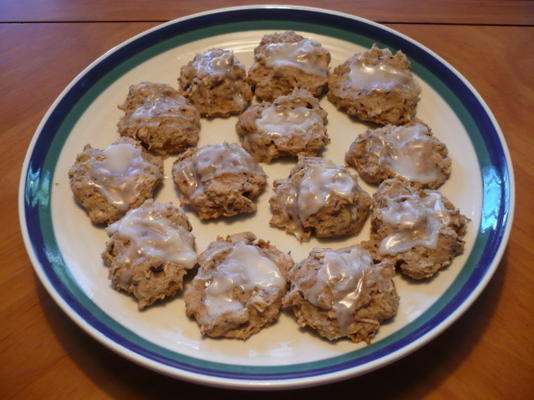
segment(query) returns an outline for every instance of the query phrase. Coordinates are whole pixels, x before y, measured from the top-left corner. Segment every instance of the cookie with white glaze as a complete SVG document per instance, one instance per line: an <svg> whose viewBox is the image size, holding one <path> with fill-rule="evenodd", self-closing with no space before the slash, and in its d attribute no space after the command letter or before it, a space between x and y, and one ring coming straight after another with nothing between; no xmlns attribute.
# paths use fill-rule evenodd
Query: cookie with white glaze
<svg viewBox="0 0 534 400"><path fill-rule="evenodd" d="M380 49L374 45L371 49L356 54L340 65L335 68L329 79L328 99L340 110L363 121L368 121L383 125L390 124L397 125L407 123L414 118L421 91L410 70L410 63L406 56L399 50L394 56L388 48Z"/></svg>
<svg viewBox="0 0 534 400"><path fill-rule="evenodd" d="M186 314L197 322L203 335L214 337L224 337L244 340L275 322L278 318L283 297L287 290L287 271L293 264L292 258L269 243L259 239L252 233L246 232L225 237L220 237L209 245L207 249L199 255L199 271L185 292Z"/></svg>
<svg viewBox="0 0 534 400"><path fill-rule="evenodd" d="M252 97L252 92L249 84L246 80L246 71L243 65L231 50L211 49L195 56L193 60L181 68L179 80L180 91L198 110L201 116L209 118L224 117L240 113L247 108Z"/></svg>
<svg viewBox="0 0 534 400"><path fill-rule="evenodd" d="M138 308L142 310L157 301L175 296L182 288L184 275L196 265L197 259L194 238L191 232L192 228L186 215L178 208L169 203L162 204L148 199L141 207L131 210L122 218L105 229L109 239L106 244L106 249L102 255L105 264L109 269L109 278L116 290L132 294L138 303Z"/></svg>
<svg viewBox="0 0 534 400"><path fill-rule="evenodd" d="M402 274L414 279L420 279L431 278L440 270L450 265L454 258L463 252L466 226L469 221L447 198L437 191L428 189L417 189L405 182L397 179L390 179L384 181L373 196L373 209L371 223L371 240L367 243L372 251L376 259L393 261Z"/></svg>
<svg viewBox="0 0 534 400"><path fill-rule="evenodd" d="M289 272L290 289L284 300L284 307L291 307L300 327L311 327L321 336L331 341L347 338L354 342L364 341L369 343L376 334L382 322L391 318L397 313L399 298L392 278L395 273L392 263L386 261L375 263L369 253L358 245L337 250L318 248L313 249L307 258L293 266Z"/></svg>
<svg viewBox="0 0 534 400"><path fill-rule="evenodd" d="M356 169L363 180L370 184L377 185L386 179L393 178L402 178L411 181L415 186L434 189L442 185L450 177L451 164L446 145L435 137L428 126L420 121L416 120L401 126L388 125L380 128L370 129L359 135L351 145L345 156L346 163Z"/></svg>
<svg viewBox="0 0 534 400"><path fill-rule="evenodd" d="M126 113L118 123L118 129L120 134L140 141L151 151L158 154L170 154L183 151L187 148L196 145L199 139L200 123L200 113L188 101L169 85L160 83L143 82L130 86L126 101L118 107Z"/></svg>
<svg viewBox="0 0 534 400"><path fill-rule="evenodd" d="M290 172L288 178L275 180L273 184L274 193L269 201L272 213L270 224L296 236L300 241L307 240L313 235L320 238L328 238L355 235L360 231L369 213L371 205L371 198L357 183L356 177L351 174L346 168L337 166L331 161L317 157L300 157L298 163Z"/></svg>
<svg viewBox="0 0 534 400"><path fill-rule="evenodd" d="M270 162L274 159L282 157L303 155L310 156L318 155L330 141L326 130L327 113L319 104L318 100L305 89L296 89L289 95L277 97L272 103L266 102L250 106L239 118L236 128L243 146L257 160L261 162Z"/></svg>
<svg viewBox="0 0 534 400"><path fill-rule="evenodd" d="M254 63L249 70L248 79L257 97L264 100L271 100L282 95L291 94L296 87L308 90L314 96L320 96L327 88L329 72L330 54L318 41L305 38L293 31L286 31L277 33L265 35L258 46L254 50Z"/></svg>
<svg viewBox="0 0 534 400"><path fill-rule="evenodd" d="M76 200L86 211L92 222L97 223L109 224L119 219L130 209L138 207L146 200L153 197L154 192L163 179L163 164L161 158L150 154L136 141L124 136L103 150L93 148L89 145L85 146L82 153L78 154L75 162L68 173L71 188Z"/></svg>
<svg viewBox="0 0 534 400"><path fill-rule="evenodd" d="M174 164L172 171L174 181L177 186L182 206L188 206L198 214L202 220L223 217L229 217L244 213L250 213L256 211L255 199L266 189L267 177L261 166L237 143L229 143L205 146L200 148L190 149L180 155Z"/></svg>

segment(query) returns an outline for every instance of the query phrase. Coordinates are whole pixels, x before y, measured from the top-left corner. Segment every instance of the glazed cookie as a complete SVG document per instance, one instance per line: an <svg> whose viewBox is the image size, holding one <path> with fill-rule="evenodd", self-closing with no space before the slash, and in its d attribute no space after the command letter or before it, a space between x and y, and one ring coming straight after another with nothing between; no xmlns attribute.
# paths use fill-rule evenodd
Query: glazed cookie
<svg viewBox="0 0 534 400"><path fill-rule="evenodd" d="M296 88L307 89L313 96L320 96L327 88L329 71L330 53L317 41L304 38L292 31L265 35L254 51L254 63L250 69L248 79L257 97L264 100L271 100L279 96L289 94Z"/></svg>
<svg viewBox="0 0 534 400"><path fill-rule="evenodd" d="M190 149L179 156L173 167L173 177L179 191L181 204L189 206L198 214L201 219L211 219L223 216L227 217L256 211L256 205L253 200L265 190L267 177L260 165L238 144L224 144L205 146L198 149Z"/></svg>
<svg viewBox="0 0 534 400"><path fill-rule="evenodd" d="M448 178L450 174L451 164L445 144L433 136L429 127L420 121L414 121L402 126L388 125L382 128L370 129L361 135L353 142L345 156L346 163L354 167L364 181L370 184L379 184L387 178L400 177L410 181L416 186L435 189L442 185Z"/></svg>
<svg viewBox="0 0 534 400"><path fill-rule="evenodd" d="M379 329L381 322L393 317L397 312L399 298L392 278L395 272L393 264L386 261L374 263L370 254L358 245L337 250L318 248L312 250L308 258L294 265L289 272L290 290L283 300L284 307L291 307L300 327L308 326L315 330L319 335L332 341L346 337L355 342L365 341L369 343Z"/></svg>
<svg viewBox="0 0 534 400"><path fill-rule="evenodd" d="M361 229L368 215L371 204L371 197L359 187L354 176L345 168L337 166L330 161L317 157L300 157L297 165L291 170L288 178L273 181L274 195L269 201L273 215L270 224L296 236L300 241L308 240L313 233L320 238L329 238L357 234Z"/></svg>
<svg viewBox="0 0 534 400"><path fill-rule="evenodd" d="M402 273L414 279L423 279L432 277L441 269L449 265L454 257L463 252L464 244L463 236L466 232L466 225L469 220L456 209L451 202L437 191L431 190L419 190L412 187L400 180L390 179L382 183L373 197L374 203L371 225L371 244L375 254L378 259L393 261L399 268Z"/></svg>
<svg viewBox="0 0 534 400"><path fill-rule="evenodd" d="M342 64L336 67L329 80L329 87L328 98L339 109L362 120L374 122L380 124L390 124L397 125L409 122L414 117L421 90L410 71L410 63L406 56L399 50L394 56L389 49L379 49L374 44L371 49L355 55Z"/></svg>
<svg viewBox="0 0 534 400"><path fill-rule="evenodd" d="M327 114L319 104L318 100L310 94L307 90L297 89L291 95L281 96L275 99L273 103L265 103L250 106L239 118L236 128L244 148L260 162L270 162L274 159L286 156L311 155L316 155L321 152L329 141L325 126L327 118Z"/></svg>
<svg viewBox="0 0 534 400"><path fill-rule="evenodd" d="M220 237L207 248L199 257L199 271L185 292L186 312L189 317L196 320L203 335L214 337L224 337L244 340L275 322L278 317L283 298L287 289L286 277L288 269L294 264L291 257L263 240L257 240L253 233L242 233L229 236L224 239Z"/></svg>
<svg viewBox="0 0 534 400"><path fill-rule="evenodd" d="M137 141L124 137L118 140L104 150L95 149L86 144L82 153L78 154L75 163L68 173L71 187L76 200L87 212L92 222L109 224L119 219L130 209L138 207L147 199L152 197L155 189L161 182L163 178L163 165L161 159L148 153Z"/></svg>
<svg viewBox="0 0 534 400"><path fill-rule="evenodd" d="M197 257L191 226L184 212L170 203L162 204L148 199L141 207L129 211L124 217L106 228L106 232L110 238L106 244L106 249L102 256L105 264L109 269L109 277L116 290L132 294L137 299L139 310L143 309L158 300L173 296L182 288L183 276L196 265Z"/></svg>
<svg viewBox="0 0 534 400"><path fill-rule="evenodd" d="M245 110L252 97L252 91L246 80L246 72L244 67L231 50L211 49L195 56L193 60L181 68L179 83L182 94L199 110L202 117L227 117L234 114L238 114Z"/></svg>
<svg viewBox="0 0 534 400"><path fill-rule="evenodd" d="M184 151L188 147L195 146L199 140L200 116L197 110L182 96L174 89L167 84L143 82L138 84L130 86L126 101L118 107L126 113L118 124L118 129L121 136L126 136L139 140L150 150L158 154L167 154Z"/></svg>

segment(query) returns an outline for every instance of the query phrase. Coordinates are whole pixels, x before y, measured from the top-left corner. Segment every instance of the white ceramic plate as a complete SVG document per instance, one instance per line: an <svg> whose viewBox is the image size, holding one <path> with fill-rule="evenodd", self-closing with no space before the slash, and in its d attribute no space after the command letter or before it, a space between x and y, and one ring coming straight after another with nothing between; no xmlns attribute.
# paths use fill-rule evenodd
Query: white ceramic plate
<svg viewBox="0 0 534 400"><path fill-rule="evenodd" d="M302 7L239 7L199 14L167 23L144 33L111 50L88 67L69 85L52 106L37 130L27 154L20 189L21 224L29 255L41 280L52 296L71 318L98 340L129 359L165 374L206 384L230 387L270 389L313 385L358 375L392 362L426 343L454 321L473 301L488 281L497 265L507 240L513 208L513 181L507 148L492 114L468 82L446 63L426 48L390 29L350 15ZM106 232L93 226L83 210L74 203L66 173L85 144L102 149L118 138L116 125L122 113L115 107L124 101L129 85L143 81L164 82L176 87L179 69L197 53L215 47L233 50L247 68L251 66L253 49L264 34L292 28L304 36L319 40L331 53L333 67L372 43L404 51L411 60L423 95L416 115L431 126L436 136L446 143L453 162L451 179L440 189L470 220L464 254L430 282L414 284L397 276L395 280L401 299L398 316L382 326L371 346L343 341L330 343L305 330L299 329L290 314L283 313L278 323L245 341L203 339L195 323L186 317L182 296L139 313L134 299L112 289L100 257L106 240ZM303 244L280 230L268 226L270 189L258 199L258 213L247 217L203 223L192 213L188 213L200 252L219 235L249 231L290 253L296 261L303 259L313 247L342 247L360 242L368 237L368 225L357 238L333 241L311 241ZM328 131L332 141L324 155L342 166L345 151L365 126L350 119L324 99L320 102L329 115ZM200 145L237 141L235 118L202 120ZM178 202L171 176L171 166L175 156L165 161L165 182L156 200ZM293 163L277 162L263 167L271 180L286 177ZM370 193L376 189L362 184Z"/></svg>

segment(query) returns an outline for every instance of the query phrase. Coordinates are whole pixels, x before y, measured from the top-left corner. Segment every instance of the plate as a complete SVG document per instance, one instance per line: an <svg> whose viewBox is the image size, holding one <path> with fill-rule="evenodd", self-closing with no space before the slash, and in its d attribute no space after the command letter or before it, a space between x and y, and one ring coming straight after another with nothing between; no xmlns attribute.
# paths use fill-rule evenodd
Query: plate
<svg viewBox="0 0 534 400"><path fill-rule="evenodd" d="M484 288L499 263L509 235L514 206L514 187L511 163L503 136L491 112L467 80L434 53L411 39L384 26L347 14L305 7L254 6L222 9L178 19L146 31L109 51L86 68L65 88L41 122L27 152L20 183L20 221L27 250L38 276L52 297L74 321L97 340L130 360L167 375L203 384L246 389L274 389L310 386L357 376L388 364L408 354L434 338L462 314ZM393 50L402 49L411 60L416 77L422 88L422 98L417 113L447 145L453 162L451 179L440 189L470 220L464 254L430 282L414 284L400 277L395 278L401 300L398 316L382 326L372 345L356 344L347 341L327 342L307 330L299 329L290 314L283 312L279 322L245 341L203 339L195 323L186 317L182 296L139 313L133 298L112 290L100 257L106 240L105 231L92 225L82 209L74 203L66 173L86 143L103 149L118 137L116 125L122 113L116 107L126 96L129 85L142 81L164 82L175 86L180 67L200 52L215 46L233 50L248 69L252 61L252 51L264 34L288 29L295 30L305 36L319 40L332 54L332 66L339 64L356 52L375 43ZM300 260L314 247L344 247L368 238L368 225L357 238L329 241L313 240L302 245L292 236L268 226L270 189L258 200L258 212L253 216L203 223L189 212L199 252L218 236L250 230ZM337 111L325 98L320 101L329 114L328 129L332 142L323 156L343 165L343 156L351 141L366 128ZM202 121L200 145L225 141L236 142L235 124L237 117ZM177 196L169 173L174 157L165 160L165 183L156 200L177 202ZM264 167L271 180L286 177L293 162L277 162ZM363 185L370 193L376 189Z"/></svg>

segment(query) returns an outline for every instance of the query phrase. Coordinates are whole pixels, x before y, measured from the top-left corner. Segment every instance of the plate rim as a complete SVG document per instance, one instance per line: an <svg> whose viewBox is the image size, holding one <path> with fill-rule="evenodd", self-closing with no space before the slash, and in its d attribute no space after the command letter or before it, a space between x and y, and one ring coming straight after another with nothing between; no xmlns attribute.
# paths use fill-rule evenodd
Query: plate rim
<svg viewBox="0 0 534 400"><path fill-rule="evenodd" d="M470 82L465 78L450 64L424 45L401 33L384 25L351 14L315 7L269 4L228 7L215 9L189 15L159 24L120 43L102 54L75 76L57 97L48 109L35 131L24 158L19 184L19 221L26 251L40 280L54 300L67 315L88 334L113 351L136 363L169 376L181 378L192 382L237 389L287 389L329 383L375 370L406 356L432 340L455 322L472 304L489 282L500 262L509 239L515 208L515 183L512 163L507 144L499 125L490 109ZM509 193L507 221L496 254L482 279L457 308L430 331L424 334L413 342L398 350L366 364L324 374L304 377L267 380L227 378L183 370L156 362L130 350L113 341L91 325L70 306L49 280L33 249L25 213L25 192L30 160L36 144L45 124L57 106L74 85L96 65L124 46L144 36L168 26L199 17L227 12L254 9L275 9L298 10L334 15L361 22L386 31L407 41L418 47L448 68L469 90L483 108L496 132L505 158L508 175ZM365 371L357 371L365 367Z"/></svg>

